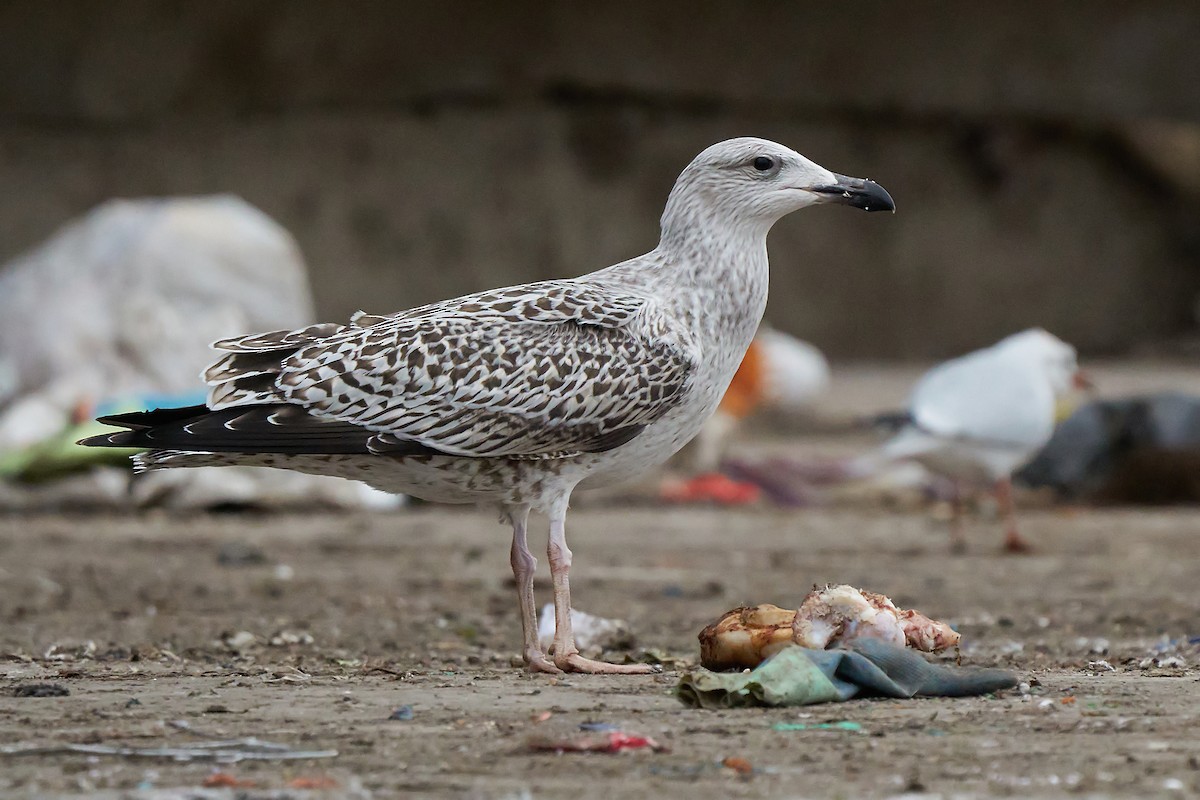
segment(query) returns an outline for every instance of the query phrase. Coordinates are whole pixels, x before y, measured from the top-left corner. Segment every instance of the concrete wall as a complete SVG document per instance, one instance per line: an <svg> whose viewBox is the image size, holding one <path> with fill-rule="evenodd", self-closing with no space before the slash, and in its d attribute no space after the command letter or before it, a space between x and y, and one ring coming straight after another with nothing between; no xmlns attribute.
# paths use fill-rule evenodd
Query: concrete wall
<svg viewBox="0 0 1200 800"><path fill-rule="evenodd" d="M900 212L884 218L831 207L807 211L781 222L769 241L774 267L770 320L842 357L945 356L1038 323L1093 352L1110 352L1189 331L1200 278L1200 68L1193 51L1200 34L1200 5L1194 2L829 5L756 2L451 4L276 2L9 2L0 11L0 259L29 247L66 219L109 197L236 191L294 231L309 259L322 316L338 318L360 307L383 312L486 286L583 272L652 248L663 201L677 172L706 144L732 135L775 137L836 171L876 178L894 194Z"/></svg>

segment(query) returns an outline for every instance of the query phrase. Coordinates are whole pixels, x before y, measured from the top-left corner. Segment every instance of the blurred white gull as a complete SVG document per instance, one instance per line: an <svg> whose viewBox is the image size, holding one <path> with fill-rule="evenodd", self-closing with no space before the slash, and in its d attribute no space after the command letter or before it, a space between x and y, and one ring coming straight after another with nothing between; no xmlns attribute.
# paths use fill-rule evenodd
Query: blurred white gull
<svg viewBox="0 0 1200 800"><path fill-rule="evenodd" d="M952 542L957 551L964 547L959 490L963 484L993 488L1006 522L1005 548L1014 553L1029 549L1017 529L1013 506L1011 476L1049 441L1054 431L1059 403L1075 389L1087 388L1088 381L1078 367L1075 349L1042 329L1030 329L1001 340L997 344L941 364L924 375L914 387L898 433L877 452L858 460L852 471L859 474L871 473L887 462L912 461L955 482Z"/></svg>

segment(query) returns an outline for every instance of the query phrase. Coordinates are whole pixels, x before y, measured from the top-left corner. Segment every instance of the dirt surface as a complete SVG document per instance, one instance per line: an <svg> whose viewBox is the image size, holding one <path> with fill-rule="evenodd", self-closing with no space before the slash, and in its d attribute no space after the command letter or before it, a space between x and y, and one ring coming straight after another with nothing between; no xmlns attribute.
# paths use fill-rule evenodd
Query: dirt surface
<svg viewBox="0 0 1200 800"><path fill-rule="evenodd" d="M668 660L662 675L646 677L531 676L509 665L519 640L505 530L484 513L424 507L386 516L0 517L0 745L124 744L144 747L253 736L307 750L337 750L334 758L229 765L73 754L0 756L0 796L171 796L170 787L200 787L217 768L258 788L224 792L277 797L297 779L336 781L326 796L605 797L871 797L918 793L946 796L1185 796L1200 791L1200 649L1186 640L1200 633L1200 514L1192 511L1033 511L1023 518L1036 554L1001 556L995 523L974 521L968 555L948 556L945 530L926 513L852 510L605 509L583 502L568 524L576 556L573 586L578 608L630 620L642 647ZM867 700L802 709L706 711L684 709L670 694L682 664L696 659L699 629L732 606L765 602L794 606L814 582L845 582L870 588L960 626L965 664L1012 667L1032 688L976 699ZM556 755L529 751L531 737L573 736L589 720L651 735L671 751ZM60 684L70 696L15 697L15 687L32 683ZM775 730L776 723L844 721L862 729ZM748 774L720 765L726 758L745 759ZM413 718L388 720L407 704Z"/></svg>

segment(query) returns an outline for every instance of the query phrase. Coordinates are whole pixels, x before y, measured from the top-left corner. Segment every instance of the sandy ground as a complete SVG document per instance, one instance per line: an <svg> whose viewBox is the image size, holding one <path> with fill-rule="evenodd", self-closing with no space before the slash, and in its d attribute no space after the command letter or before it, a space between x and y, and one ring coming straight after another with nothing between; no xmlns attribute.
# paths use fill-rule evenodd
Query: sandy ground
<svg viewBox="0 0 1200 800"><path fill-rule="evenodd" d="M631 622L639 646L609 656L666 659L661 676L529 676L511 665L519 640L505 529L483 512L423 507L386 515L0 515L0 797L518 797L1186 797L1200 793L1200 510L1030 509L1022 516L1034 555L1001 556L996 522L973 520L968 555L949 556L945 528L927 511L839 505L803 510L669 508L583 497L569 519L576 607ZM671 694L680 672L698 656L696 632L732 606L765 602L794 607L813 583L849 581L956 624L964 636L963 663L1012 668L1029 687L986 698L858 701L803 709L714 711L686 710ZM252 736L308 751L337 751L334 757L227 765L80 753L4 754L4 747L83 745L178 746ZM899 405L918 369L866 366L839 370L827 406L848 417ZM584 722L602 722L654 737L670 751L556 755L531 751L530 740L574 736ZM1168 366L1124 364L1095 369L1108 395L1163 387L1200 391L1200 373ZM801 439L759 438L759 450L841 455L868 445L826 432ZM13 696L28 683L57 684L71 693L60 697ZM777 730L778 723L855 722L860 729ZM254 787L202 789L217 769ZM729 758L742 759L749 773L721 766ZM408 704L412 719L388 719Z"/></svg>
<svg viewBox="0 0 1200 800"><path fill-rule="evenodd" d="M1200 789L1200 650L1177 639L1200 633L1200 595L1196 591L1200 515L1191 511L1036 511L1025 516L1037 553L1019 558L997 554L999 535L986 520L974 523L970 554L948 557L944 529L925 514L843 510L580 509L571 519L577 606L630 620L642 647L685 663L697 657L695 632L730 606L758 602L795 603L813 582L844 581L872 588L961 626L966 664L1012 666L1033 688L980 699L868 700L796 710L686 710L671 695L680 664L652 677L532 676L509 666L519 638L503 528L481 513L429 508L385 516L6 517L0 523L0 743L100 743L148 746L254 736L309 750L337 750L336 758L225 766L231 776L257 784L247 795L286 788L297 778L337 781L329 796L630 797L864 797L926 792L944 796L1185 796ZM12 797L132 793L138 787L199 787L215 768L209 763L68 755L0 756L0 795ZM586 721L603 721L658 738L671 751L555 755L530 752L530 737L570 735ZM66 697L13 697L13 687L32 682L56 683L71 691ZM775 723L859 722L861 730L778 731ZM260 564L222 565L217 557L232 544L265 558ZM728 757L745 759L754 769L746 775L720 765ZM1154 666L1155 648L1187 666ZM412 705L412 720L388 720L396 707Z"/></svg>

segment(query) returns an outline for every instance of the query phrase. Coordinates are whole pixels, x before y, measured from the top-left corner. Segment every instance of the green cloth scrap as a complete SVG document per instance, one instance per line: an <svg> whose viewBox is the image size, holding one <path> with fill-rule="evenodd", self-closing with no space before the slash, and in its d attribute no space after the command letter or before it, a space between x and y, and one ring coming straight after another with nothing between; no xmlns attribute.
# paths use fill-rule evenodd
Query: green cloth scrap
<svg viewBox="0 0 1200 800"><path fill-rule="evenodd" d="M87 421L67 428L56 435L20 450L0 452L0 479L32 483L48 481L94 466L109 464L128 467L130 455L144 451L137 448L89 448L76 445L76 441L87 436L113 432L113 428L94 421Z"/></svg>
<svg viewBox="0 0 1200 800"><path fill-rule="evenodd" d="M847 649L813 650L793 645L785 648L749 672L717 673L701 668L682 675L675 694L685 705L711 709L758 706L784 707L843 701L860 696L881 696L897 698L920 696L966 696L984 694L1016 686L1016 677L1007 671L932 664L915 651L879 640L865 639L852 643Z"/></svg>

